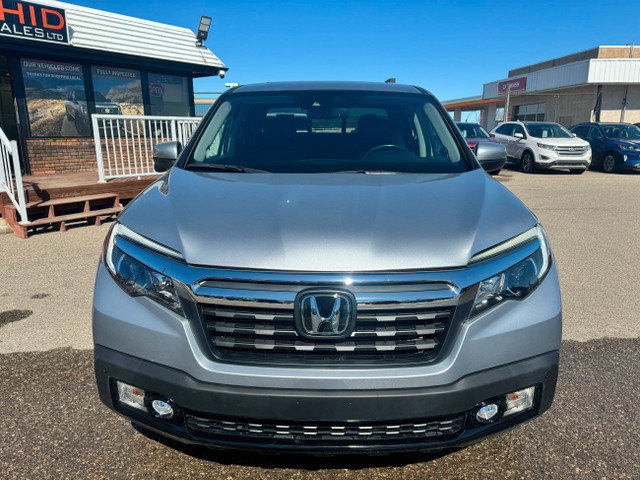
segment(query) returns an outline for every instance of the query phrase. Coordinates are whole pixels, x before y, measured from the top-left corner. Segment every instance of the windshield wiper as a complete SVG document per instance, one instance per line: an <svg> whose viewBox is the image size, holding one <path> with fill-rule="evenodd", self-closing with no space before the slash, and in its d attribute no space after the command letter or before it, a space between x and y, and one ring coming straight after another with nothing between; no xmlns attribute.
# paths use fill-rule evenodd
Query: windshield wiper
<svg viewBox="0 0 640 480"><path fill-rule="evenodd" d="M241 165L225 164L212 164L204 163L197 165L188 165L187 168L189 170L202 170L211 171L228 172L251 173L270 173L264 170L263 170L240 166Z"/></svg>

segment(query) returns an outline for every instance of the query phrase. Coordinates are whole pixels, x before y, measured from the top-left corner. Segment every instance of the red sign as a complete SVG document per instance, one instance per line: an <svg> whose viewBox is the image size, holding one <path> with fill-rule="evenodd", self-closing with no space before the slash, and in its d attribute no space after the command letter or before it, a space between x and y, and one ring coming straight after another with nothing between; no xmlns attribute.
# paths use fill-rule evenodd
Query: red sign
<svg viewBox="0 0 640 480"><path fill-rule="evenodd" d="M521 77L516 79L510 79L502 81L498 83L498 95L506 95L507 89L508 84L511 86L510 91L512 93L517 92L526 91L527 77Z"/></svg>
<svg viewBox="0 0 640 480"><path fill-rule="evenodd" d="M159 97L163 95L164 93L164 89L161 84L154 83L149 85L149 91L152 96L156 96Z"/></svg>

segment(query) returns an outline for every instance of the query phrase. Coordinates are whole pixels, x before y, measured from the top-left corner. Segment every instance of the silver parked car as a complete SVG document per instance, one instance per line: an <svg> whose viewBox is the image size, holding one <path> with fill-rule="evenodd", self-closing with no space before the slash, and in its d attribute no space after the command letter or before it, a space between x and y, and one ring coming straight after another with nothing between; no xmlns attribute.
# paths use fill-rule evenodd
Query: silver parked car
<svg viewBox="0 0 640 480"><path fill-rule="evenodd" d="M536 417L551 406L557 377L561 331L561 303L557 272L547 239L535 216L510 192L484 172L477 159L504 162L504 148L478 144L476 158L440 103L422 88L391 84L338 82L264 83L237 87L221 96L184 149L176 142L158 145L154 152L157 170L169 170L126 207L107 237L96 280L93 313L96 377L102 402L139 425L184 442L230 448L321 453L432 450L468 444Z"/></svg>

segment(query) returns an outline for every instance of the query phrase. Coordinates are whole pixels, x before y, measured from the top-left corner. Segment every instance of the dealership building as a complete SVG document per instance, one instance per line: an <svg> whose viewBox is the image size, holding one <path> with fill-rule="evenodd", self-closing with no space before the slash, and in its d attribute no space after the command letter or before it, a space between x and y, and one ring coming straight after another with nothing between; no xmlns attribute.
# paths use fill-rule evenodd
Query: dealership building
<svg viewBox="0 0 640 480"><path fill-rule="evenodd" d="M119 115L194 116L193 77L223 75L227 68L189 29L159 23L51 0L41 0L36 3L13 0L0 0L0 126L4 135L10 140L16 140L23 172L29 174L63 173L96 170L96 156L91 117L93 113Z"/></svg>
<svg viewBox="0 0 640 480"><path fill-rule="evenodd" d="M460 99L443 102L445 108L452 113L456 121L462 121L471 112L480 112L480 122L488 131L505 118L505 100L509 92L507 119L513 120L557 122L567 127L578 123L591 121L640 123L640 49L631 44L626 46L600 46L595 48L511 70L506 78L484 84L481 96Z"/></svg>

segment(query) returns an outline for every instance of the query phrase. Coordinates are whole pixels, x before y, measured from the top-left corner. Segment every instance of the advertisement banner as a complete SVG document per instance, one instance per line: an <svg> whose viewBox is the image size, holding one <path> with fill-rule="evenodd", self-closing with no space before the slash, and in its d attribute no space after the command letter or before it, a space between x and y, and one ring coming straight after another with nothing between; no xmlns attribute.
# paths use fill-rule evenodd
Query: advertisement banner
<svg viewBox="0 0 640 480"><path fill-rule="evenodd" d="M94 92L96 113L105 114L144 115L144 109L141 84L141 75L139 71L135 70L107 67L105 66L92 66L92 73Z"/></svg>
<svg viewBox="0 0 640 480"><path fill-rule="evenodd" d="M31 134L36 137L69 137L89 135L90 131L88 110L85 95L85 90L82 66L79 64L45 61L34 59L22 59L21 63L26 96Z"/></svg>

